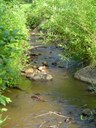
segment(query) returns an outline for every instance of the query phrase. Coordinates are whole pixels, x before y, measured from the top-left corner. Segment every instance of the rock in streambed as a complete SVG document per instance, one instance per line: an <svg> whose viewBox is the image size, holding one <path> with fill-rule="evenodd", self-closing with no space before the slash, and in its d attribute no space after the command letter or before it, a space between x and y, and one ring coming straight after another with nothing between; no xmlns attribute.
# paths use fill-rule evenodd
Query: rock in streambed
<svg viewBox="0 0 96 128"><path fill-rule="evenodd" d="M74 77L82 81L92 84L96 84L96 67L91 65L89 66L88 66L84 68L81 69L75 73Z"/></svg>
<svg viewBox="0 0 96 128"><path fill-rule="evenodd" d="M40 66L38 67L34 67L25 69L22 73L22 75L26 77L26 78L30 78L28 79L37 81L39 80L48 81L53 79L52 75L49 73L46 67L47 66Z"/></svg>

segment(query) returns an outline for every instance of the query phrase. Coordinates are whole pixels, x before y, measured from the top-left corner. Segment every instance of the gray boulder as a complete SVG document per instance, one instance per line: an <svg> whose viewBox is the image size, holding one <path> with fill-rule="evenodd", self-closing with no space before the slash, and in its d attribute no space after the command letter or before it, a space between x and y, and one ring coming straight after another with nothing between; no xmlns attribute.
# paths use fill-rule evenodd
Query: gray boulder
<svg viewBox="0 0 96 128"><path fill-rule="evenodd" d="M96 84L96 67L91 65L89 66L88 66L84 68L83 68L76 72L74 76L75 78L88 83L95 84Z"/></svg>

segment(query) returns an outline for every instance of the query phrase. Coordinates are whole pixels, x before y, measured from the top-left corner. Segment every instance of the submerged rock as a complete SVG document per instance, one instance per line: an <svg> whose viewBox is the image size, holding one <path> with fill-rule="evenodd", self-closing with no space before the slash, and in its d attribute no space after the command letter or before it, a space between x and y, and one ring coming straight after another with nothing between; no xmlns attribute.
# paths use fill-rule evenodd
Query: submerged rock
<svg viewBox="0 0 96 128"><path fill-rule="evenodd" d="M90 66L92 65L86 67L82 69L81 69L75 73L74 77L82 81L93 84L96 84L96 67L94 66Z"/></svg>

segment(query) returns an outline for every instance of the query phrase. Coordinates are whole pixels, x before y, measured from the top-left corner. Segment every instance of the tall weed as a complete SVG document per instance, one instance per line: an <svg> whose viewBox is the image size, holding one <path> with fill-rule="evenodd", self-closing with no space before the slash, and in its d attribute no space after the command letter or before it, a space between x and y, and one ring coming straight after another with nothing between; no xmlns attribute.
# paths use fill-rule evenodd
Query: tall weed
<svg viewBox="0 0 96 128"><path fill-rule="evenodd" d="M32 5L31 9L28 14L28 25L32 28L39 27L40 31L44 33L43 38L44 38L46 42L51 42L51 43L55 42L56 43L62 47L64 47L64 56L80 60L85 61L89 64L90 63L92 63L96 64L96 20L96 7L95 0L51 0L36 0Z"/></svg>

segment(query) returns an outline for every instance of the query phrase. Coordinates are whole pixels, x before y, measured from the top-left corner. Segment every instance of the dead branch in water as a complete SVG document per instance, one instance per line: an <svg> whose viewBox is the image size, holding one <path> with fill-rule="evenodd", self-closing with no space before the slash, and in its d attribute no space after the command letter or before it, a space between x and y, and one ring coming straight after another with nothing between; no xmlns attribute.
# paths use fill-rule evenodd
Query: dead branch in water
<svg viewBox="0 0 96 128"><path fill-rule="evenodd" d="M48 115L51 116L52 114L62 118L64 118L64 122L68 124L66 125L68 125L71 123L72 119L71 117L65 116L58 112L53 111L55 112L51 111L49 111L49 112L38 115L34 117L35 119L41 117ZM59 128L62 122L58 122L58 125L50 125L45 128ZM40 124L39 128L41 128L48 122L44 121ZM66 127L67 128L70 126Z"/></svg>
<svg viewBox="0 0 96 128"><path fill-rule="evenodd" d="M41 128L46 122L47 121L43 121L40 125L39 128Z"/></svg>
<svg viewBox="0 0 96 128"><path fill-rule="evenodd" d="M49 111L48 113L41 114L34 117L35 118L41 117L47 115L52 115L53 114L60 117L65 118L71 118L60 114L56 112Z"/></svg>

